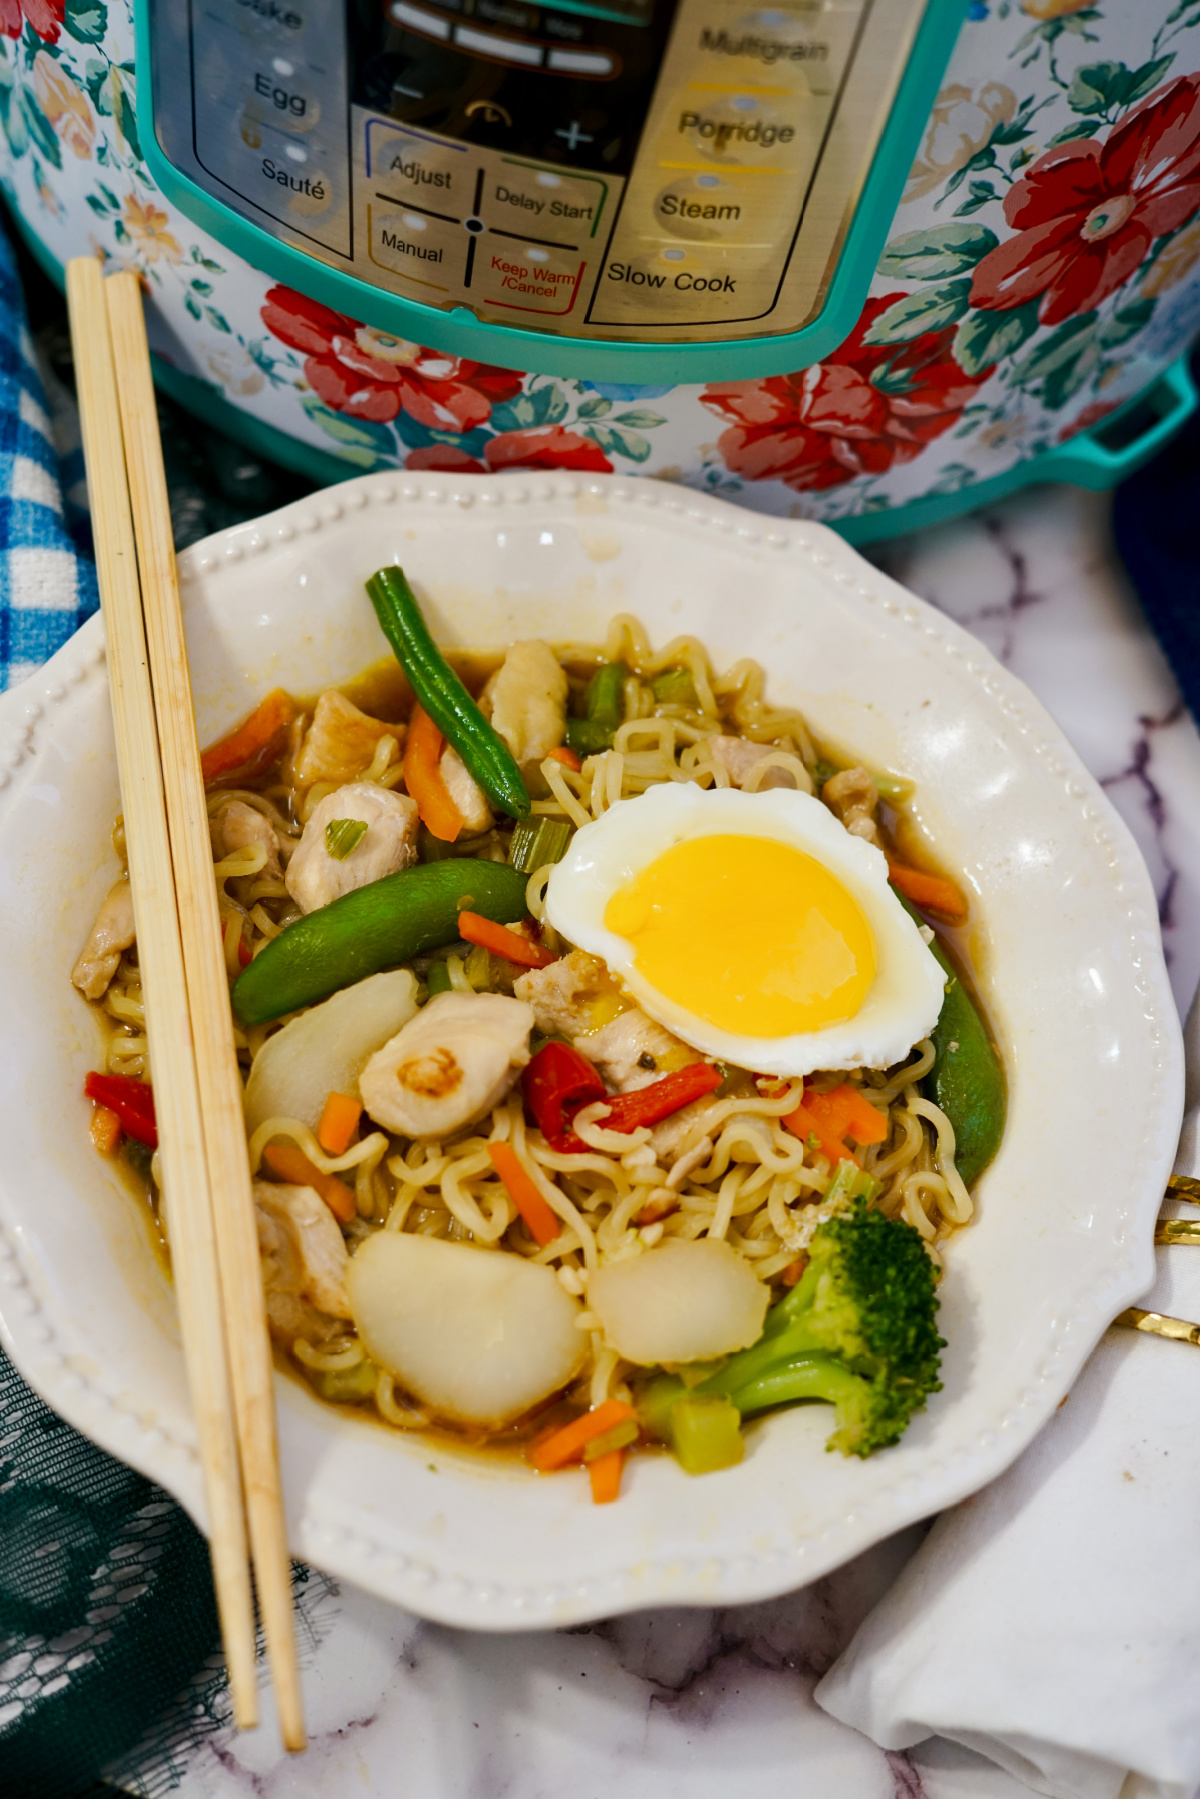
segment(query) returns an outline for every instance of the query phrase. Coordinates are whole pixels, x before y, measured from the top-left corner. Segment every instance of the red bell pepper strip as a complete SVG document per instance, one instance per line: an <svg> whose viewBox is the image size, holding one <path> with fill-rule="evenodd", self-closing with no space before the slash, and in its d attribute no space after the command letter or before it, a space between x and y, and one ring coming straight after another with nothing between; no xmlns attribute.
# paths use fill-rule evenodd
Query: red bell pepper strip
<svg viewBox="0 0 1200 1799"><path fill-rule="evenodd" d="M621 1132L631 1132L641 1126L652 1126L719 1086L724 1076L714 1064L700 1061L673 1072L642 1088L612 1096L609 1101L610 1114L597 1120L600 1128Z"/></svg>
<svg viewBox="0 0 1200 1799"><path fill-rule="evenodd" d="M582 1054L566 1043L550 1040L531 1058L522 1077L524 1097L532 1117L551 1148L560 1153L577 1153L587 1148L570 1131L570 1120L581 1107L606 1097L605 1086L594 1065Z"/></svg>
<svg viewBox="0 0 1200 1799"><path fill-rule="evenodd" d="M108 1108L116 1114L125 1132L151 1149L159 1147L152 1086L124 1075L107 1075L91 1071L84 1081L85 1096Z"/></svg>
<svg viewBox="0 0 1200 1799"><path fill-rule="evenodd" d="M608 1095L594 1066L578 1051L565 1044L554 1042L544 1045L526 1068L523 1083L527 1104L550 1147L559 1153L585 1153L588 1147L570 1128L570 1120L583 1106L605 1099L610 1111L596 1120L601 1128L626 1133L657 1123L719 1086L723 1075L712 1063L697 1062L633 1092Z"/></svg>

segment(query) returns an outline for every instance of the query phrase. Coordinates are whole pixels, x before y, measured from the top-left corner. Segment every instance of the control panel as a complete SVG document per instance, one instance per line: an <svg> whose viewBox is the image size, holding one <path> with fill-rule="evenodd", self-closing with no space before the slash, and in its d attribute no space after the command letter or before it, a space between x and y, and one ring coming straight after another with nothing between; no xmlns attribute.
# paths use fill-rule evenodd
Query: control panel
<svg viewBox="0 0 1200 1799"><path fill-rule="evenodd" d="M151 18L155 124L160 147L172 165L216 199L294 248L378 287L437 308L467 307L483 321L615 341L701 342L796 331L818 311L927 0L673 0L344 0L153 0Z"/></svg>

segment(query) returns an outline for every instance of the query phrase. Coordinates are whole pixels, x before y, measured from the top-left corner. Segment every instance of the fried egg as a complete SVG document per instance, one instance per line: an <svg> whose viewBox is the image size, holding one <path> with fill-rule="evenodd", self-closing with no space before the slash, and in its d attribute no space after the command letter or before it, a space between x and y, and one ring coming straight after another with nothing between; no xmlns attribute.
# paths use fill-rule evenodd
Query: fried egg
<svg viewBox="0 0 1200 1799"><path fill-rule="evenodd" d="M818 1069L892 1066L933 1029L943 1003L945 975L889 885L886 859L877 848L850 834L817 798L784 789L753 793L671 782L614 805L598 820L580 829L548 879L545 917L563 937L602 960L646 1013L694 1047L713 1057L764 1073L799 1076Z"/></svg>

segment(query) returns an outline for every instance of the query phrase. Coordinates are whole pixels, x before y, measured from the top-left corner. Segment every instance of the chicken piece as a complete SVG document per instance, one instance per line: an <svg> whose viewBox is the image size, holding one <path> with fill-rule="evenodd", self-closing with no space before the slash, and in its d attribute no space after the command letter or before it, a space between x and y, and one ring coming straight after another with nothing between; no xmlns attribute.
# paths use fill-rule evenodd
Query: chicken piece
<svg viewBox="0 0 1200 1799"><path fill-rule="evenodd" d="M355 780L372 764L380 737L391 734L399 747L403 742L405 727L371 718L334 688L320 695L294 767L295 780L300 787L322 782L346 783Z"/></svg>
<svg viewBox="0 0 1200 1799"><path fill-rule="evenodd" d="M532 970L518 978L514 985L515 996L533 1007L537 1026L543 1033L568 1037L597 1030L628 1006L603 960L583 950L575 949L541 970Z"/></svg>
<svg viewBox="0 0 1200 1799"><path fill-rule="evenodd" d="M633 1005L601 1028L578 1036L574 1041L577 1048L595 1063L608 1084L620 1091L631 1091L649 1084L676 1070L704 1059L700 1053L652 1019L638 1007Z"/></svg>
<svg viewBox="0 0 1200 1799"><path fill-rule="evenodd" d="M739 737L718 735L709 740L708 747L714 760L724 767L734 787L742 788L751 774L765 758L774 753L774 746L755 743ZM796 789L797 781L792 771L775 766L764 774L756 791L778 788Z"/></svg>
<svg viewBox="0 0 1200 1799"><path fill-rule="evenodd" d="M490 829L494 821L494 816L485 796L469 772L455 749L447 743L439 760L439 772L446 789L463 819L464 834L477 835Z"/></svg>
<svg viewBox="0 0 1200 1799"><path fill-rule="evenodd" d="M724 1097L719 1099L711 1094L697 1099L651 1128L650 1142L660 1163L668 1166L710 1134L715 1135L729 1124L741 1123L760 1136L765 1135L765 1148L770 1149L769 1124L756 1115L734 1114L717 1122L719 1112L728 1097L758 1097L752 1076L744 1070L731 1071Z"/></svg>
<svg viewBox="0 0 1200 1799"><path fill-rule="evenodd" d="M135 942L135 925L129 877L122 876L110 889L96 917L87 941L72 971L72 981L87 1000L98 1000L103 997L118 967L122 953Z"/></svg>
<svg viewBox="0 0 1200 1799"><path fill-rule="evenodd" d="M538 1028L547 1034L565 1036L595 1063L609 1084L624 1092L645 1085L671 1071L702 1059L701 1055L651 1019L640 1008L626 1000L601 959L577 949L543 969L530 971L514 981L514 995L532 1006Z"/></svg>
<svg viewBox="0 0 1200 1799"><path fill-rule="evenodd" d="M215 860L219 860L242 848L261 844L268 853L261 874L276 879L282 879L279 838L269 820L254 807L239 799L231 799L222 805L217 813L210 817L210 832Z"/></svg>
<svg viewBox="0 0 1200 1799"><path fill-rule="evenodd" d="M299 1337L311 1342L324 1342L344 1328L340 1321L352 1318L345 1281L349 1258L341 1231L327 1205L311 1187L256 1180L252 1184L267 1313L272 1333L289 1343Z"/></svg>
<svg viewBox="0 0 1200 1799"><path fill-rule="evenodd" d="M519 764L538 764L564 741L568 684L566 674L548 645L538 639L513 644L500 668L490 678L481 697L481 706Z"/></svg>
<svg viewBox="0 0 1200 1799"><path fill-rule="evenodd" d="M848 832L879 847L880 837L875 818L879 796L874 780L865 768L858 766L837 773L825 782L821 791L821 799L840 818Z"/></svg>
<svg viewBox="0 0 1200 1799"><path fill-rule="evenodd" d="M441 1139L484 1116L502 1099L529 1058L529 1036L535 1020L531 1006L499 994L449 992L431 998L421 1012L368 1061L360 1076L359 1089L366 1111L380 1126L412 1138Z"/></svg>
<svg viewBox="0 0 1200 1799"><path fill-rule="evenodd" d="M287 889L303 913L311 913L344 894L412 865L417 859L416 842L419 819L415 800L372 783L351 783L327 795L314 807L284 878ZM330 855L326 843L326 825L341 819L360 820L368 826L365 834L346 857L340 860Z"/></svg>

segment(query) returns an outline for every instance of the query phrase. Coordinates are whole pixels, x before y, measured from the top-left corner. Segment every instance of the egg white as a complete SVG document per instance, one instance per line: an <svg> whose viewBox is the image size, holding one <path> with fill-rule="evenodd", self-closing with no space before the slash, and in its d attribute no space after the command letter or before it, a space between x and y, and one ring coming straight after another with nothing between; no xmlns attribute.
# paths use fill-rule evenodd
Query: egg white
<svg viewBox="0 0 1200 1799"><path fill-rule="evenodd" d="M571 943L601 958L646 1013L704 1054L759 1072L799 1076L817 1070L892 1066L933 1029L943 1004L945 975L889 885L886 859L876 847L853 835L814 797L782 788L749 794L735 789L704 790L691 783L664 783L612 806L599 820L580 829L549 877L545 906L547 920ZM756 1037L723 1030L657 990L634 966L635 945L607 928L603 920L610 897L675 844L714 833L773 839L790 845L822 864L850 893L865 915L876 943L877 974L855 1016L815 1031L777 1037Z"/></svg>

